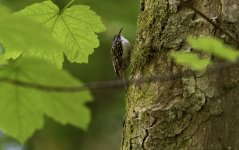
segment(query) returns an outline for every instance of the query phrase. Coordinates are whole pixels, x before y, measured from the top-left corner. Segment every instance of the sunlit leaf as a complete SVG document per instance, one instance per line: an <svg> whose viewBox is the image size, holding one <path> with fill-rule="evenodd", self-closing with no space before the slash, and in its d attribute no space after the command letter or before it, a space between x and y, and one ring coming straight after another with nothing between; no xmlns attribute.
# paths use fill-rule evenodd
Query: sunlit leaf
<svg viewBox="0 0 239 150"><path fill-rule="evenodd" d="M3 45L0 43L0 55L4 53L5 50L4 49Z"/></svg>
<svg viewBox="0 0 239 150"><path fill-rule="evenodd" d="M33 88L28 88L2 82L0 82L0 119L1 117L0 125L0 129L5 133L17 139L22 143L28 139L33 134L35 130L39 129L43 126L44 120L44 114L63 124L70 124L83 129L87 129L90 119L90 111L84 104L92 99L88 90L71 93L67 92L40 91ZM46 62L41 59L25 58L24 57L7 65L0 69L0 77L6 77L10 79L24 81L24 82L38 84L52 86L62 86L66 87L71 86L78 86L82 84L65 71L59 70L53 65Z"/></svg>
<svg viewBox="0 0 239 150"><path fill-rule="evenodd" d="M181 52L176 52L172 51L170 54L174 59L177 64L184 65L189 67L193 70L201 71L206 69L206 67L210 64L210 60L209 58L205 59L200 59L197 55L197 54Z"/></svg>
<svg viewBox="0 0 239 150"><path fill-rule="evenodd" d="M88 6L79 5L75 5L69 8L63 10L59 10L59 9L52 1L46 1L41 3L31 5L31 6L27 7L18 13L22 15L29 16L45 25L47 28L51 30L53 36L66 46L65 47L64 51L67 57L71 62L75 62L82 63L82 62L87 63L89 54L93 53L94 48L99 47L99 42L96 33L101 32L105 30L105 28L101 21L100 17L96 15L94 11L90 10Z"/></svg>
<svg viewBox="0 0 239 150"><path fill-rule="evenodd" d="M0 5L0 15L2 19L6 17L10 17L9 16L11 13L11 11L6 7L2 5Z"/></svg>
<svg viewBox="0 0 239 150"><path fill-rule="evenodd" d="M2 6L0 6L0 42L4 47L4 57L0 56L0 60L2 58L8 59L11 58L15 59L17 55L18 56L22 54L25 55L29 55L40 56L36 54L42 53L41 57L42 57L56 64L60 67L61 67L61 63L57 63L60 61L63 62L63 51L60 51L62 48L61 44L55 39L53 37L48 29L44 27L39 23L29 18L22 16L11 15L10 11L6 8ZM55 52L62 53L62 55L57 57L54 58L56 59L52 59L52 54L53 54L57 53Z"/></svg>
<svg viewBox="0 0 239 150"><path fill-rule="evenodd" d="M197 38L189 37L188 39L188 43L194 48L198 50L202 51L206 53L212 54L221 58L225 59L229 61L234 62L239 58L239 51L225 44L221 40L210 37L201 37Z"/></svg>

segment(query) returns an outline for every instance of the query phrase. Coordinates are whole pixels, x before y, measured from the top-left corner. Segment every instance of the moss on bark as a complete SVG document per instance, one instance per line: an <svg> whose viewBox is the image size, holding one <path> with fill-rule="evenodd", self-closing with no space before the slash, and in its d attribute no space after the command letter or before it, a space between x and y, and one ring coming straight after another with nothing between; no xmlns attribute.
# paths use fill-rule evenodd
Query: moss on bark
<svg viewBox="0 0 239 150"><path fill-rule="evenodd" d="M156 150L161 149L165 150L186 149L222 149L229 146L236 148L239 147L239 129L236 128L237 121L232 118L223 118L229 116L230 111L224 109L232 109L238 107L239 103L234 103L235 105L227 105L227 93L238 84L239 76L239 72L237 68L232 69L227 73L223 72L206 75L197 75L192 73L192 77L176 80L164 82L146 83L138 85L133 85L128 89L126 101L127 107L127 113L124 128L124 138L122 146L122 150ZM211 25L188 8L181 6L178 0L141 0L141 9L138 19L138 24L137 37L132 56L132 66L131 78L145 77L154 75L174 73L185 69L174 64L170 57L168 57L168 52L174 50L191 50L185 41L188 35L192 35L196 36L203 35L208 35L220 37L225 37ZM229 6L225 5L227 0L208 1L200 0L191 0L190 4L210 17L217 17L220 24L227 26L229 30L239 31L236 27L238 24L238 16L232 15L233 19L225 20L229 14L223 12ZM220 118L224 124L233 128L238 134L234 137L226 136L232 140L225 140L223 136L229 134L227 127L217 126L215 122L219 123ZM238 1L234 0L229 1L239 7ZM232 116L239 115L239 110ZM220 129L224 134L217 133ZM236 91L234 96L238 95Z"/></svg>

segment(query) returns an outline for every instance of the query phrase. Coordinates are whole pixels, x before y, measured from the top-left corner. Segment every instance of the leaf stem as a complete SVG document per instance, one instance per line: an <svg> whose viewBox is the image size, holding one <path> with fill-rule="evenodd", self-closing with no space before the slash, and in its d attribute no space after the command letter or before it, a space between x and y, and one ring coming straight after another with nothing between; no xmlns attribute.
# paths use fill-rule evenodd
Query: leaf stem
<svg viewBox="0 0 239 150"><path fill-rule="evenodd" d="M75 0L71 0L61 11L61 12L65 12L63 11L68 8Z"/></svg>

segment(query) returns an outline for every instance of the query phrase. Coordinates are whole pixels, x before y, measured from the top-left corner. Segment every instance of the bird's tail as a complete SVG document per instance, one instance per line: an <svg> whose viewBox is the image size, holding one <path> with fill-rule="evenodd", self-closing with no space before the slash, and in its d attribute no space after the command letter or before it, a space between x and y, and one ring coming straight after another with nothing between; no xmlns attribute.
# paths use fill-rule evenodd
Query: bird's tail
<svg viewBox="0 0 239 150"><path fill-rule="evenodd" d="M121 75L120 79L121 79L124 86L125 90L127 90L129 86L129 81L127 77L126 72L125 72Z"/></svg>

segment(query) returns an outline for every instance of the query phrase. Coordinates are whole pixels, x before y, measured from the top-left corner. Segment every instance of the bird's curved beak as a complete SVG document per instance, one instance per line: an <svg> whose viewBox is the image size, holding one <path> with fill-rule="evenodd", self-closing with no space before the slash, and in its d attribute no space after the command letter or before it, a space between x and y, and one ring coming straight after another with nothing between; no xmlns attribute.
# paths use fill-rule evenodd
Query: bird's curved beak
<svg viewBox="0 0 239 150"><path fill-rule="evenodd" d="M122 27L119 32L119 36L120 35L123 29L123 27Z"/></svg>

